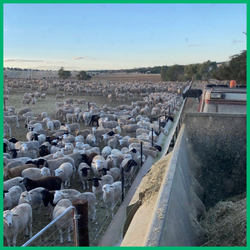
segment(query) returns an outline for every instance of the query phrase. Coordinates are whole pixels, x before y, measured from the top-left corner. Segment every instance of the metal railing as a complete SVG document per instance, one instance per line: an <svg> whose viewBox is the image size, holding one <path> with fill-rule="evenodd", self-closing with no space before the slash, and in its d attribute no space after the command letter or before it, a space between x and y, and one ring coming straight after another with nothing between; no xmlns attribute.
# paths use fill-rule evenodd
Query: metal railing
<svg viewBox="0 0 250 250"><path fill-rule="evenodd" d="M73 210L74 212L74 221L75 229L76 245L79 246L79 242L78 227L78 220L79 216L75 207L74 206L70 206L61 214L57 217L41 230L30 239L24 244L21 246L24 247L28 246L33 242L45 232L50 228L59 220L66 214L70 211Z"/></svg>

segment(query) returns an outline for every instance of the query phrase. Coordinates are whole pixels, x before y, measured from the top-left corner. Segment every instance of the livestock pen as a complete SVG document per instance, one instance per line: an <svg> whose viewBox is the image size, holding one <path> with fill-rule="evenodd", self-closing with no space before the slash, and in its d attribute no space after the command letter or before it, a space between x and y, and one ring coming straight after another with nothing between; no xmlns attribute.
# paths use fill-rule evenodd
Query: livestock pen
<svg viewBox="0 0 250 250"><path fill-rule="evenodd" d="M97 246L101 238L112 219L113 218L105 218L104 213L105 215L105 210L99 207L100 214L97 213L98 217L98 222L90 222L88 226L92 229L90 232L89 236L92 241L90 243L91 246ZM55 114L55 108L54 104L55 100L55 89L49 89L45 99L38 99L36 105L31 107L34 116L40 115L42 112L46 111L48 115L54 118ZM15 106L17 112L21 107L21 99L23 95L27 90L22 88L18 89L10 89L9 99L6 106ZM87 103L96 102L98 97L98 106L107 104L107 97L100 94L95 93L91 95L76 93L75 92L74 99L86 98ZM46 215L46 211L42 210L41 215L34 210L34 233L35 233L49 223L49 219ZM22 119L20 122L20 128L15 128L12 124L13 136L22 141L26 141L26 134L29 130L25 126L24 122ZM122 100L119 101L114 99L109 105L115 107L124 104L130 104L131 102L135 102L142 99L143 96L139 94L136 94L123 102ZM61 245L65 246L69 244L65 243L61 244L58 240L53 240L49 239L48 245L56 246L57 245ZM75 180L72 184L71 188L80 189L82 185ZM84 126L84 122L80 122L81 129L86 127L91 128L88 126ZM43 241L49 236L53 234L50 231L47 236L43 236ZM82 105L84 109L88 109L88 105ZM126 133L126 135L134 136L134 133ZM22 241L18 241L18 245L24 244ZM20 234L19 240L22 238L23 234ZM36 241L35 245L40 245L40 243ZM100 145L100 149L104 146ZM118 208L117 205L115 212ZM70 97L70 95L66 97L64 98ZM128 190L126 188L126 193ZM72 241L71 245L74 243ZM124 133L121 134L124 136ZM167 109L167 113L169 112Z"/></svg>

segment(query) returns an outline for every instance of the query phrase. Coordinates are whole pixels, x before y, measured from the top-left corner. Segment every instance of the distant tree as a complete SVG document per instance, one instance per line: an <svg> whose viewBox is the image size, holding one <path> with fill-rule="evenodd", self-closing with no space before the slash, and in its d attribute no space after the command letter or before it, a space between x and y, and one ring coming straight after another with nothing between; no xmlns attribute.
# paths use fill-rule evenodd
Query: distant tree
<svg viewBox="0 0 250 250"><path fill-rule="evenodd" d="M246 85L246 50L244 51L242 51L242 53L237 55L231 56L230 64L231 74L231 79L233 79L240 84Z"/></svg>
<svg viewBox="0 0 250 250"><path fill-rule="evenodd" d="M184 75L184 66L182 65L178 65L176 64L172 66L167 70L166 75L166 80L169 81L176 81L178 80L178 76L180 75Z"/></svg>
<svg viewBox="0 0 250 250"><path fill-rule="evenodd" d="M161 74L161 68L163 67L159 66L154 66L156 67L153 67L149 69L152 75L153 74Z"/></svg>
<svg viewBox="0 0 250 250"><path fill-rule="evenodd" d="M245 50L241 52L242 53L230 57L231 60L228 62L224 63L217 69L213 71L213 76L215 79L222 80L236 80L237 84L246 85L246 68L247 64L246 57L246 50Z"/></svg>
<svg viewBox="0 0 250 250"><path fill-rule="evenodd" d="M78 80L87 80L91 79L91 76L89 75L84 71L80 71L76 76L78 77Z"/></svg>
<svg viewBox="0 0 250 250"><path fill-rule="evenodd" d="M61 78L65 79L70 77L71 75L70 71L65 71L63 67L61 67L58 72L59 79L60 78Z"/></svg>
<svg viewBox="0 0 250 250"><path fill-rule="evenodd" d="M167 70L170 68L167 66L162 66L161 69L161 80L163 81L167 81Z"/></svg>
<svg viewBox="0 0 250 250"><path fill-rule="evenodd" d="M186 65L184 69L184 72L187 77L187 78L192 79L194 79L194 77L197 72L197 70L198 64L188 64L190 65Z"/></svg>

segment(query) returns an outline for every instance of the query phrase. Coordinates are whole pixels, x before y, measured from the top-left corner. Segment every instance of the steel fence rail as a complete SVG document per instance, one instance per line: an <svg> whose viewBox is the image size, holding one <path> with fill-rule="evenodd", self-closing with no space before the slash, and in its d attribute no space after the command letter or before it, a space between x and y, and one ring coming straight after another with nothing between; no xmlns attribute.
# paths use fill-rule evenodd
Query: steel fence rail
<svg viewBox="0 0 250 250"><path fill-rule="evenodd" d="M28 246L40 236L51 227L60 219L67 213L71 210L75 211L74 212L75 227L76 233L78 230L78 223L77 218L78 216L76 208L74 206L70 206L61 214L52 221L45 227L36 234L29 240L24 244L21 246L24 247ZM79 237L77 233L76 234L76 242L77 246L79 242Z"/></svg>

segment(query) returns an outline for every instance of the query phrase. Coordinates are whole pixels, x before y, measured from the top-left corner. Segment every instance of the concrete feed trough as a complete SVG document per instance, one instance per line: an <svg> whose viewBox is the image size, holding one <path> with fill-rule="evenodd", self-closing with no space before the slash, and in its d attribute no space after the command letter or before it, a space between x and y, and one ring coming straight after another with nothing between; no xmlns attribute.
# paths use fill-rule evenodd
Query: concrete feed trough
<svg viewBox="0 0 250 250"><path fill-rule="evenodd" d="M206 235L199 223L201 217L205 210L213 206L218 202L246 192L246 115L228 114L194 113L187 113L170 159L168 162L166 169L156 202L151 206L155 206L150 212L146 210L142 199L142 205L137 211L123 240L121 246L201 246L206 240ZM147 227L141 227L138 231L138 224L143 213L148 219Z"/></svg>

